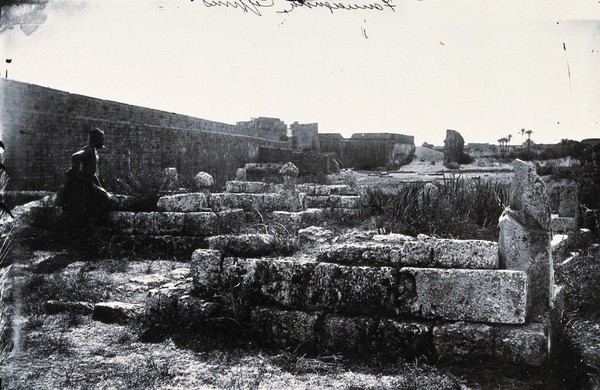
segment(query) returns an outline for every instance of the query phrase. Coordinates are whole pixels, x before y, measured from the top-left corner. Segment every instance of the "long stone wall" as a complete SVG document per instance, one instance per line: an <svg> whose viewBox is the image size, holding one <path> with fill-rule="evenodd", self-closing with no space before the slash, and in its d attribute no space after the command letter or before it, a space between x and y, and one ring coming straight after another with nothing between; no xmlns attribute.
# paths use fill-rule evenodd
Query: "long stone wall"
<svg viewBox="0 0 600 390"><path fill-rule="evenodd" d="M344 168L369 169L382 168L390 170L395 169L410 162L415 151L414 137L397 134L383 133L375 134L355 134L349 139L345 139L340 135L323 134L319 136L320 147L322 152L335 153L337 157L341 162Z"/></svg>
<svg viewBox="0 0 600 390"><path fill-rule="evenodd" d="M236 169L245 163L255 161L260 146L287 148L287 142L279 141L280 135L257 129L252 129L156 110L93 98L4 79L0 83L0 122L3 142L8 146L3 159L11 168L10 188L16 190L46 190L55 191L64 179L64 172L70 164L70 155L87 143L87 131L94 127L100 127L106 132L107 148L100 152L100 176L126 176L128 172L139 173L161 172L165 167L177 167L180 175L192 177L199 171L211 172L218 186L235 176Z"/></svg>

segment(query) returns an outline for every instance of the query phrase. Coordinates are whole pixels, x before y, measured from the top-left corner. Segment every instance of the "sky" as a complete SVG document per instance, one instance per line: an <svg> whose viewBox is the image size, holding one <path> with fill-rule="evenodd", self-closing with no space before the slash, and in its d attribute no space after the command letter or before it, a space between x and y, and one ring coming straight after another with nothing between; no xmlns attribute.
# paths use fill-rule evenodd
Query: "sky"
<svg viewBox="0 0 600 390"><path fill-rule="evenodd" d="M467 142L494 142L511 134L513 145L523 141L519 129L530 129L533 142L554 143L564 139L600 138L600 2L584 0L505 1L471 0L248 0L220 0L38 0L32 1L5 1L0 19L0 52L10 63L3 62L2 77L16 80L85 95L233 124L261 116L280 118L287 123L319 123L319 133L337 133L388 132L415 135L415 144L430 143L442 146L447 128L459 131ZM370 7L374 9L340 9L340 5ZM253 3L271 7L251 7Z"/></svg>

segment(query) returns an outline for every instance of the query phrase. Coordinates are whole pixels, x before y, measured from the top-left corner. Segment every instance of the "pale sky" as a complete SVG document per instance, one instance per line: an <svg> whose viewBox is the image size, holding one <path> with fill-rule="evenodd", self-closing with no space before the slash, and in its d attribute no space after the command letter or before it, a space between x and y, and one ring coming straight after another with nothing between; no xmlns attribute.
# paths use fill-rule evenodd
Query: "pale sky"
<svg viewBox="0 0 600 390"><path fill-rule="evenodd" d="M427 142L442 146L446 129L457 129L468 142L494 142L512 133L514 143L521 143L520 128L533 129L532 140L542 143L555 143L564 138L577 139L600 137L600 1L546 1L388 0L395 10L332 10L324 8L295 8L290 14L278 13L292 6L288 0L274 0L273 7L260 9L262 17L238 8L206 7L212 0L49 0L45 6L3 7L0 49L4 58L12 58L10 65L2 61L2 77L17 80L90 96L169 111L232 124L260 116L279 117L287 123L319 123L319 132L338 132L347 137L356 132L390 132L414 135L416 144ZM383 0L330 0L347 4L383 4Z"/></svg>

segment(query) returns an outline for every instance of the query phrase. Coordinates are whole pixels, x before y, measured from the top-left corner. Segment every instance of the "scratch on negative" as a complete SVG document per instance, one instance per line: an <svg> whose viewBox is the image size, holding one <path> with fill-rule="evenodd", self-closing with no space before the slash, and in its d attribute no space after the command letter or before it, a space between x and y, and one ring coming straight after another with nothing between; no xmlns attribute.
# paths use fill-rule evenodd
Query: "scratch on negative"
<svg viewBox="0 0 600 390"><path fill-rule="evenodd" d="M572 90L571 78L570 67L567 54L566 45L564 41L563 44L563 49L565 53L565 55L567 66L569 81L570 92Z"/></svg>

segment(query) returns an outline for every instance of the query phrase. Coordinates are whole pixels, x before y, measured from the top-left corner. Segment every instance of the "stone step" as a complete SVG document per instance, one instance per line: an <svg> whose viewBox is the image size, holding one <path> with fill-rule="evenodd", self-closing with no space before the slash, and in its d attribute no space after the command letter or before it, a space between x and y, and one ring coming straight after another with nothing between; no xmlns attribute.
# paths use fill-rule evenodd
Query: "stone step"
<svg viewBox="0 0 600 390"><path fill-rule="evenodd" d="M109 221L113 229L120 233L127 234L150 235L176 235L199 236L208 236L235 232L244 225L245 219L245 214L243 210L238 209L215 212L131 212L117 211L109 213Z"/></svg>
<svg viewBox="0 0 600 390"><path fill-rule="evenodd" d="M321 251L317 257L317 261L331 262L348 265L412 266L417 267L448 268L481 269L499 269L498 245L494 242L479 240L462 240L423 238L410 238L405 241L391 244L370 242L332 245Z"/></svg>
<svg viewBox="0 0 600 390"><path fill-rule="evenodd" d="M497 323L520 324L525 322L527 277L523 271L493 270L442 269L435 268L346 266L338 264L286 258L282 259L246 259L222 256L219 250L198 250L193 253L191 266L195 289L207 296L229 293L244 297L247 305L264 304L299 310L318 310L352 315L401 316L410 316L418 318Z"/></svg>
<svg viewBox="0 0 600 390"><path fill-rule="evenodd" d="M102 249L102 254L109 257L121 257L123 256L137 258L175 258L187 261L196 249L203 248L208 248L207 238L200 236L179 236L161 235L161 236L121 234L111 236L107 243Z"/></svg>
<svg viewBox="0 0 600 390"><path fill-rule="evenodd" d="M242 209L246 211L260 210L262 212L270 212L278 210L285 211L297 211L306 209L304 202L304 194L299 192L289 193L284 192L276 193L244 193L226 192L224 193L205 194L203 193L191 193L166 196L159 198L157 205L159 211L170 212L194 212L210 210L218 211L226 209Z"/></svg>
<svg viewBox="0 0 600 390"><path fill-rule="evenodd" d="M251 312L251 327L259 340L280 347L296 347L300 345L310 351L321 350L351 353L375 353L384 358L392 358L403 357L408 359L425 356L435 361L456 361L486 359L494 359L508 363L541 366L548 360L548 330L546 325L539 323L516 326L460 322L442 323L431 321L399 320L375 317L352 317L329 313L294 311L263 307L254 307Z"/></svg>
<svg viewBox="0 0 600 390"><path fill-rule="evenodd" d="M308 351L374 354L383 359L427 357L433 361L478 361L486 359L521 365L540 366L547 362L550 328L545 323L534 323L523 325L488 324L463 322L442 322L436 320L395 319L378 316L350 316L320 311L308 311L290 310L257 305L249 308L246 315L237 318L247 330L246 334L259 343L282 348L299 348ZM207 330L218 331L219 321L228 317L232 322L236 314L222 304L190 294L188 284L170 284L151 290L146 301L146 311L154 320L166 322L176 326L173 331L190 330L204 335Z"/></svg>

